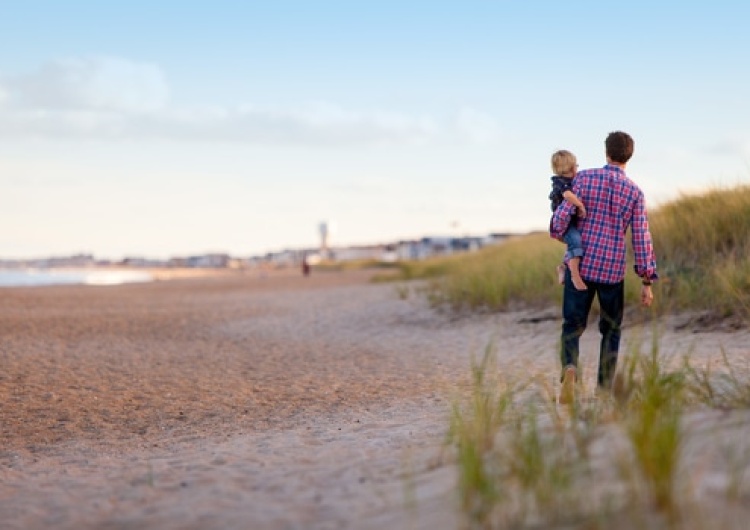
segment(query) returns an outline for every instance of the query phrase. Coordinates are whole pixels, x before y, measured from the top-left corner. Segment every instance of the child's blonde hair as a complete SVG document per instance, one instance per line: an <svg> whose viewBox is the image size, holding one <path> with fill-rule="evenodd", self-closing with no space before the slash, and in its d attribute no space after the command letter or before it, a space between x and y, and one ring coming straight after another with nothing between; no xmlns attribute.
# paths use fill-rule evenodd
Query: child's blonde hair
<svg viewBox="0 0 750 530"><path fill-rule="evenodd" d="M552 170L555 175L563 175L563 174L571 171L575 172L575 170L577 163L576 157L570 151L564 150L558 150L551 156L551 164Z"/></svg>

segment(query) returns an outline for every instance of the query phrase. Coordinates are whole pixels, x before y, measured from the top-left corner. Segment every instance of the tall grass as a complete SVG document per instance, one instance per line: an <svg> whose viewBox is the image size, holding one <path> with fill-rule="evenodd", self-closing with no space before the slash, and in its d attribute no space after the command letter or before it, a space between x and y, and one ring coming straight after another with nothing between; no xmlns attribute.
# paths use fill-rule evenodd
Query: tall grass
<svg viewBox="0 0 750 530"><path fill-rule="evenodd" d="M498 432L506 420L505 416L515 393L499 381L494 361L493 349L489 344L480 363L472 362L472 381L471 394L467 404L456 401L453 407L448 438L450 443L455 444L459 466L459 489L463 511L473 523L483 526L489 522L495 506L503 500L503 492L495 478L497 472L492 469L492 462L484 458L493 449Z"/></svg>
<svg viewBox="0 0 750 530"><path fill-rule="evenodd" d="M378 282L386 282L397 280L430 279L444 276L460 269L464 266L466 259L466 255L456 254L452 255L436 257L424 260L412 261L398 261L387 266L396 270L391 272L378 274L373 277L373 281Z"/></svg>
<svg viewBox="0 0 750 530"><path fill-rule="evenodd" d="M677 469L683 444L681 422L685 404L683 393L685 386L685 375L681 372L664 372L658 356L658 349L654 348L650 356L632 355L625 361L632 366L623 370L629 379L624 385L632 391L627 394L625 423L627 434L635 455L635 460L650 491L650 497L655 508L673 518L677 515L676 488Z"/></svg>
<svg viewBox="0 0 750 530"><path fill-rule="evenodd" d="M710 365L701 368L695 367L687 357L684 363L685 384L687 395L696 401L718 409L750 408L750 381L745 377L740 376L738 367L731 364L723 348L721 352L722 363L718 368ZM745 358L744 374L750 373L748 369L748 360Z"/></svg>
<svg viewBox="0 0 750 530"><path fill-rule="evenodd" d="M650 223L661 281L655 283L657 305L660 311L679 310L697 310L709 312L719 317L734 316L746 319L750 316L750 186L740 186L729 189L713 189L701 195L685 195L650 212ZM543 232L513 238L497 246L485 248L478 252L401 265L401 279L431 278L430 297L434 303L460 310L503 310L515 304L546 304L559 302L562 290L556 281L555 269L566 248ZM626 280L626 300L629 304L638 299L640 286L632 271L633 256L629 256Z"/></svg>
<svg viewBox="0 0 750 530"><path fill-rule="evenodd" d="M439 304L447 304L456 309L504 309L514 300L523 300L528 303L546 303L559 300L559 289L554 288L556 281L555 267L560 261L564 246L550 239L547 234L533 234L523 237L513 238L496 247L487 248L468 259L462 261L460 267L454 266L444 278L435 284L432 293L432 300Z"/></svg>
<svg viewBox="0 0 750 530"><path fill-rule="evenodd" d="M663 276L667 279L670 299L676 308L696 308L709 309L723 315L749 315L750 308L750 186L745 185L727 189L712 189L700 195L684 195L678 199L662 206L651 216L650 225Z"/></svg>
<svg viewBox="0 0 750 530"><path fill-rule="evenodd" d="M467 400L454 402L448 440L455 448L459 474L459 490L462 509L471 528L491 528L530 521L562 520L565 516L567 505L575 500L571 488L576 460L567 449L564 432L554 428L554 423L542 417L544 409L538 400L529 399L527 389L531 382L510 383L501 379L495 363L494 350L488 346L481 361L472 363L472 386Z"/></svg>
<svg viewBox="0 0 750 530"><path fill-rule="evenodd" d="M532 373L526 383L517 382L514 388L500 381L489 349L480 363L472 365L473 384L468 397L454 402L449 441L455 449L459 474L459 488L466 528L736 528L731 518L722 519L722 505L728 508L746 497L750 450L743 450L742 436L735 439L735 444L724 448L729 469L725 496L707 500L694 497L692 489L705 478L705 469L693 460L687 462L685 448L695 433L686 428L686 420L694 405L722 407L749 405L743 400L716 400L717 387L726 388L730 379L731 397L747 396L750 380L741 378L736 367L727 363L721 376L686 364L681 368L667 371L656 344L648 355L633 350L623 360L619 395L577 400L572 406L551 406L547 389L540 388L535 400L529 391L537 380ZM700 464L705 458L691 453ZM703 437L712 433L697 431Z"/></svg>

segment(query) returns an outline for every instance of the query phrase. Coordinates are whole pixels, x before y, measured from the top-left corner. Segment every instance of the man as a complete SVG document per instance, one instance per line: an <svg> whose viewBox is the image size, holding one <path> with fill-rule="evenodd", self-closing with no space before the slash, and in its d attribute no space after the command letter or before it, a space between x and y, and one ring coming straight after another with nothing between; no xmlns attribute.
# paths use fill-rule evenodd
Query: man
<svg viewBox="0 0 750 530"><path fill-rule="evenodd" d="M625 168L633 153L635 141L626 133L619 131L609 134L605 141L607 165L600 169L591 169L578 172L573 183L573 191L586 206L587 216L578 220L584 252L580 267L580 274L587 286L586 290L576 290L571 280L570 270L565 272L561 356L563 372L559 403L571 403L574 397L579 351L579 339L585 329L594 296L598 298L600 309L599 330L601 334L600 354L597 382L600 389L611 389L618 356L624 307L624 280L626 272L626 231L630 228L635 261L635 272L642 279L641 301L644 306L649 307L653 301L652 282L657 279L655 259L643 193L639 187L626 176ZM552 238L561 239L576 209L570 202L564 201L554 214L550 230Z"/></svg>

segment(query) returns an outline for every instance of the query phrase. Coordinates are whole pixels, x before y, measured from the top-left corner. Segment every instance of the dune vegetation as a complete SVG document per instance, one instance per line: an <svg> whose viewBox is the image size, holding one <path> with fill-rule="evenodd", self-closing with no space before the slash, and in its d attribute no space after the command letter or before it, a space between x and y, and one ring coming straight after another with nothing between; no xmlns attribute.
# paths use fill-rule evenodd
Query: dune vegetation
<svg viewBox="0 0 750 530"><path fill-rule="evenodd" d="M684 195L649 212L649 219L661 280L655 283L656 312L695 310L721 318L730 316L744 319L750 316L750 185L721 189L713 189L701 195ZM556 305L561 299L562 291L556 280L555 268L564 253L564 246L544 233L534 233L514 237L500 244L471 253L435 258L417 262L403 262L398 265L398 279L429 279L428 293L432 302L458 310L502 310L519 305ZM629 255L628 274L626 278L626 304L637 300L640 286L632 272L632 255Z"/></svg>
<svg viewBox="0 0 750 530"><path fill-rule="evenodd" d="M446 445L452 448L458 474L457 491L465 528L488 529L512 528L723 529L745 528L748 515L747 500L750 493L750 448L746 441L747 410L750 406L750 379L745 368L725 358L725 362L716 372L698 365L686 355L682 368L666 369L656 346L649 352L629 351L623 358L613 394L598 392L595 398L581 396L569 405L555 405L554 389L543 383L544 376L530 374L527 381L508 380L497 365L497 353L490 345L482 359L471 366L473 383L469 395L454 401ZM723 471L721 477L707 467L710 460Z"/></svg>

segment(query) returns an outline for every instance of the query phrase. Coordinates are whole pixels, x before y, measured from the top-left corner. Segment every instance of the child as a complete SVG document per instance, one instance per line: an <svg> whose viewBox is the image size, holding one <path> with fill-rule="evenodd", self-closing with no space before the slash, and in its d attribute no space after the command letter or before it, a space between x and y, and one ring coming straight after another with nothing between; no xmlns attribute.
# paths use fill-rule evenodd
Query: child
<svg viewBox="0 0 750 530"><path fill-rule="evenodd" d="M552 189L549 196L553 213L565 199L577 208L576 217L585 218L586 210L584 205L571 189L578 165L575 156L567 150L559 150L552 155L551 164L554 175L551 178ZM580 275L579 267L583 251L580 233L573 218L568 229L562 238L567 245L568 266L571 272L571 279L574 286L577 290L587 290L587 286ZM565 267L562 263L557 269L560 283L564 283L564 275Z"/></svg>

